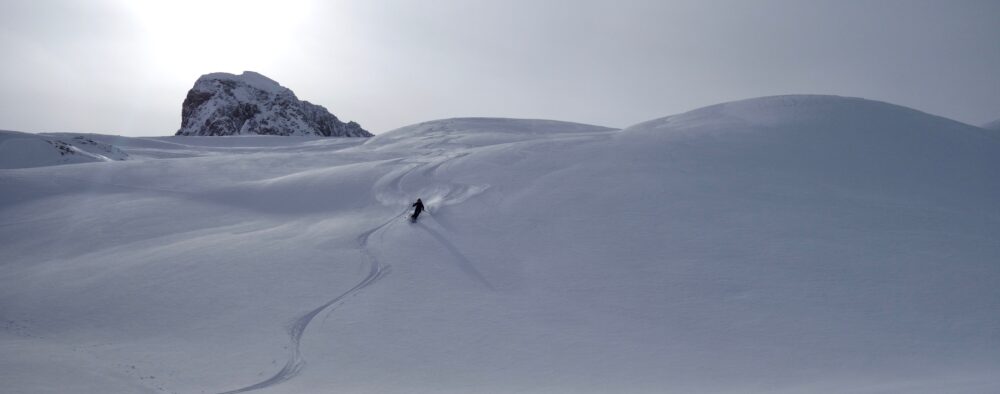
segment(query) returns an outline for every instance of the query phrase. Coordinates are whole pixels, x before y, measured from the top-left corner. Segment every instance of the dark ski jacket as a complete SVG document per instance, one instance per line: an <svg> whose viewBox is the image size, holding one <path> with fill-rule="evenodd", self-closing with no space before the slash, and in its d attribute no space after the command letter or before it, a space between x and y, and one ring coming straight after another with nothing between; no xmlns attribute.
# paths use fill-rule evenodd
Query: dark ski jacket
<svg viewBox="0 0 1000 394"><path fill-rule="evenodd" d="M424 206L421 200L422 199L417 198L419 199L411 206L415 208L415 210L413 216L415 217L419 215L424 209Z"/></svg>

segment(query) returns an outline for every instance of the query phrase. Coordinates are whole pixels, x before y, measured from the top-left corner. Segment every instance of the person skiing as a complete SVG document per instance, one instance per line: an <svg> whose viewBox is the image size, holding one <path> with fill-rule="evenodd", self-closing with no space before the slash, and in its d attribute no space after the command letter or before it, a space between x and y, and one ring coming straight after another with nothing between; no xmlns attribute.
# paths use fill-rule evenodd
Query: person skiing
<svg viewBox="0 0 1000 394"><path fill-rule="evenodd" d="M418 217L424 209L424 205L419 197L418 200L411 206L415 208L415 209L413 213L410 217L411 221L416 221Z"/></svg>

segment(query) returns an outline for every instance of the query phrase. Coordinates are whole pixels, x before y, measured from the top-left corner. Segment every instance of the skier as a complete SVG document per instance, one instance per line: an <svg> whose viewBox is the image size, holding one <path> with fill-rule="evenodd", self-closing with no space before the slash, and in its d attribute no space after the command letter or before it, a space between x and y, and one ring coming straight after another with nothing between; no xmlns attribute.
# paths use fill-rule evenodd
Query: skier
<svg viewBox="0 0 1000 394"><path fill-rule="evenodd" d="M411 206L415 208L413 215L412 213L411 218L410 216L411 221L415 222L420 214L424 210L424 206L420 198L418 198L418 200Z"/></svg>

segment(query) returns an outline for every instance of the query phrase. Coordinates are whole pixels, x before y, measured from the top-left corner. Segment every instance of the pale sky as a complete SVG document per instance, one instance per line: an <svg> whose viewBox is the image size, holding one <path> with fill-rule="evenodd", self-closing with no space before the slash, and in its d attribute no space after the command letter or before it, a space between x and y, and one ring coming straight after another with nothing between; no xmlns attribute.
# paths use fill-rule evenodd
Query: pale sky
<svg viewBox="0 0 1000 394"><path fill-rule="evenodd" d="M199 0L0 0L0 129L34 132L70 131L130 135L172 135L180 126L181 102L196 79L203 73L257 71L293 90L300 98L325 106L344 121L353 120L375 133L441 117L483 116L553 119L620 127L721 102L777 94L834 94L883 100L977 125L1000 118L1000 1L821 1L799 0L778 1L426 0L311 1Z"/></svg>

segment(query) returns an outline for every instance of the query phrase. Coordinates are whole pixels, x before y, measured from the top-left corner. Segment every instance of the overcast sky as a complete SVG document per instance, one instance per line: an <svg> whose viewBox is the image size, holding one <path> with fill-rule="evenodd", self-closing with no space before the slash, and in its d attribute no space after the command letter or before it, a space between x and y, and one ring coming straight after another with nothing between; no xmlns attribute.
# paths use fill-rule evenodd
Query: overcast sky
<svg viewBox="0 0 1000 394"><path fill-rule="evenodd" d="M301 98L325 106L343 120L355 120L374 133L432 119L466 116L488 116L556 119L619 127L720 102L766 95L808 93L855 96L891 102L978 125L1000 117L1000 1L777 1L391 0L325 1L181 0L0 0L0 129L35 132L72 131L130 135L171 135L179 128L182 99L200 74L255 70L292 89Z"/></svg>

